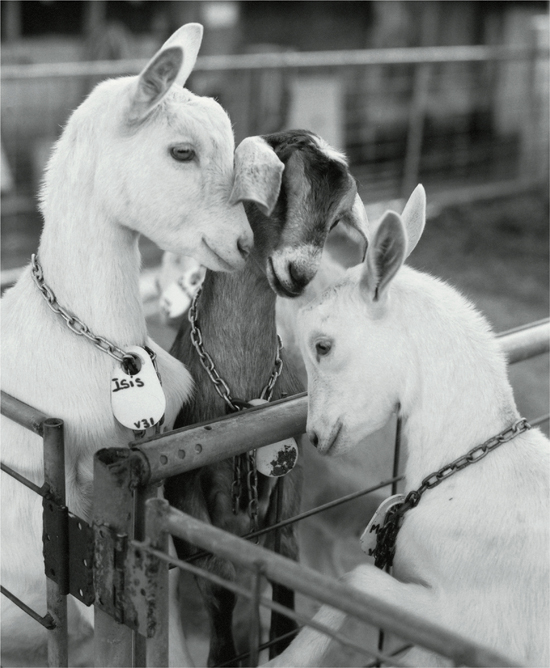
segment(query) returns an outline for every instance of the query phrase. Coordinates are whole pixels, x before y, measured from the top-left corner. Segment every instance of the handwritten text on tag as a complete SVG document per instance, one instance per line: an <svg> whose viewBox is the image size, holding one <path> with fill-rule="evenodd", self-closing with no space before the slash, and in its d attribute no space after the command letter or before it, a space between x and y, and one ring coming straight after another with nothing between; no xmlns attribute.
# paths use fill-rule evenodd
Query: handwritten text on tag
<svg viewBox="0 0 550 668"><path fill-rule="evenodd" d="M111 377L111 403L114 416L124 426L133 430L143 430L153 426L160 421L166 411L166 399L159 379L149 354L141 346L128 346L125 351L139 359L140 370L135 375L127 374L120 364L116 364Z"/></svg>

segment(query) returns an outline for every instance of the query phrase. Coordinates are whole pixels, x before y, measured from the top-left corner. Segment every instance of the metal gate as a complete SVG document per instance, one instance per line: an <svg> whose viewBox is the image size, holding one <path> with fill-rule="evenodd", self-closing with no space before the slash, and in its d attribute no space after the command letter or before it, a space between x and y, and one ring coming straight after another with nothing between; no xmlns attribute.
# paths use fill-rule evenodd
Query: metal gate
<svg viewBox="0 0 550 668"><path fill-rule="evenodd" d="M70 513L65 504L63 421L46 415L2 392L2 414L44 438L44 483L40 488L3 463L1 469L43 497L44 559L47 582L47 613L43 618L2 587L2 593L49 630L48 666L67 666L67 597L69 593L88 605L95 604L95 666L168 666L168 573L170 565L214 581L251 600L250 649L246 665L256 666L260 651L277 640L261 645L259 611L261 605L325 632L343 644L366 655L372 666L381 664L402 665L397 657L385 655L379 648L364 648L261 595L264 577L345 612L356 619L402 638L405 644L394 655L414 643L452 659L455 665L486 666L517 666L507 658L433 624L351 588L333 579L245 540L282 527L384 487L395 486L398 481L399 425L397 432L393 476L368 489L357 492L245 537L238 537L201 522L169 506L167 502L157 498L159 483L169 477L305 432L307 401L306 393L209 422L173 431L123 448L105 448L96 454L94 464L94 514L92 527ZM252 571L254 585L248 590L167 554L170 533ZM499 339L510 364L549 352L550 323L548 319L505 332ZM549 419L548 414L529 422L535 426Z"/></svg>

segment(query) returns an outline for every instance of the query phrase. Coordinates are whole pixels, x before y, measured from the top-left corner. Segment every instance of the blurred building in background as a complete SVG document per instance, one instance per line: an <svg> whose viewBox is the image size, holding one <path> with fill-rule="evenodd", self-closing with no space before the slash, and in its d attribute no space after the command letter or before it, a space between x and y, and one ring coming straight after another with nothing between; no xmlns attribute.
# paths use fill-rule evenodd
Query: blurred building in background
<svg viewBox="0 0 550 668"><path fill-rule="evenodd" d="M200 58L189 85L195 93L215 96L229 110L237 138L298 126L312 128L345 152L378 199L400 195L420 180L438 185L545 179L548 167L548 2L534 1L343 1L200 1L32 1L2 0L2 111L3 183L15 197L15 208L31 203L49 151L68 115L98 81L108 75L136 72L172 31L187 21L200 21L206 28ZM106 61L119 64L88 71L81 63ZM498 55L491 47L510 48L508 55ZM432 47L450 47L442 54ZM71 71L71 62L81 64Z"/></svg>

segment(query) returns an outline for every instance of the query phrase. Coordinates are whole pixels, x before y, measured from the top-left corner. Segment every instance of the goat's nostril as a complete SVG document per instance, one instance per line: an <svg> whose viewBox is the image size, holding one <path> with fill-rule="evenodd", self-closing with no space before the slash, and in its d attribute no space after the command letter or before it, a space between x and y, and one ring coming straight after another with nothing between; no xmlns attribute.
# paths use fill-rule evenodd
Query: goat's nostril
<svg viewBox="0 0 550 668"><path fill-rule="evenodd" d="M317 434L313 431L308 432L308 434L310 441L314 447L317 447L319 443L319 440Z"/></svg>
<svg viewBox="0 0 550 668"><path fill-rule="evenodd" d="M252 243L246 238L242 237L238 239L237 244L238 249L243 258L247 259L246 258L250 253L252 249Z"/></svg>
<svg viewBox="0 0 550 668"><path fill-rule="evenodd" d="M304 281L303 275L298 266L291 262L290 262L288 266L288 272L290 277L295 284L301 285Z"/></svg>

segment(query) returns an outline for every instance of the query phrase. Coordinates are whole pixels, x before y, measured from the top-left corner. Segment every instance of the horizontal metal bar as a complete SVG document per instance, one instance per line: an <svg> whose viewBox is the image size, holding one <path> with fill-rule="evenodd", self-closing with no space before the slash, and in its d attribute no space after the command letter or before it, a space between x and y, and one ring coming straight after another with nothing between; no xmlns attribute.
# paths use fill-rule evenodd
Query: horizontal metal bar
<svg viewBox="0 0 550 668"><path fill-rule="evenodd" d="M404 476L398 476L382 482L374 486L344 496L309 510L265 528L242 536L243 539L251 539L297 522L347 502L353 500L404 479Z"/></svg>
<svg viewBox="0 0 550 668"><path fill-rule="evenodd" d="M247 568L253 568L258 561L264 562L266 577L345 612L364 622L382 628L399 636L405 640L451 658L460 665L477 666L518 666L517 662L512 662L491 650L387 603L274 553L200 521L169 506L161 519L164 529L173 535ZM159 500L152 500L147 503L159 503Z"/></svg>
<svg viewBox="0 0 550 668"><path fill-rule="evenodd" d="M546 324L550 322L550 318L546 317L539 320L523 324L498 333L496 338L501 338L506 337L512 334L542 325Z"/></svg>
<svg viewBox="0 0 550 668"><path fill-rule="evenodd" d="M534 427L539 425L545 422L550 420L550 414L546 414L546 415L541 416L532 420L528 420L529 424Z"/></svg>
<svg viewBox="0 0 550 668"><path fill-rule="evenodd" d="M151 476L142 483L147 484L187 471L195 469L304 432L307 419L307 392L302 394L211 421L176 430L144 441L135 442L130 445L147 459ZM548 352L550 347L550 321L546 320L499 337L499 343L511 364ZM262 411L261 420L257 420L256 411Z"/></svg>
<svg viewBox="0 0 550 668"><path fill-rule="evenodd" d="M499 343L507 357L509 364L513 364L541 354L548 353L550 349L550 321L546 320L545 322L499 337Z"/></svg>
<svg viewBox="0 0 550 668"><path fill-rule="evenodd" d="M292 524L304 519L365 495L372 492L399 481L403 479L403 476L398 476L382 482L372 487L355 492L309 510L260 530L256 531L240 536L243 540L249 540L271 532ZM208 551L201 551L184 560L187 563L191 563L210 554Z"/></svg>
<svg viewBox="0 0 550 668"><path fill-rule="evenodd" d="M19 482L33 491L37 494L43 497L47 495L49 490L49 486L45 484L41 486L37 485L7 465L0 461L0 470L1 470L15 479Z"/></svg>
<svg viewBox="0 0 550 668"><path fill-rule="evenodd" d="M56 628L55 622L52 616L48 612L45 616L41 616L13 594L2 585L0 585L0 593L4 595L33 619L49 630L52 630Z"/></svg>
<svg viewBox="0 0 550 668"><path fill-rule="evenodd" d="M344 636L320 624L312 622L309 618L269 599L269 598L261 596L260 601L263 606L288 617L303 625L308 625L333 638L342 644L355 651L369 655L383 661L388 661L387 657L374 650L363 647L354 643ZM202 577L239 595L252 599L251 591L231 581L226 580L215 574L187 563L153 548L147 544L133 541L133 546L156 556L160 560L189 572L198 577ZM405 666L401 663L394 660L393 665L398 666Z"/></svg>
<svg viewBox="0 0 550 668"><path fill-rule="evenodd" d="M547 49L535 50L531 47L487 46L453 46L451 47L422 47L287 53L246 54L229 56L202 56L198 59L193 72L258 70L259 69L291 69L302 68L383 65L458 62L480 62L504 60L519 60L533 57L534 54L543 58L547 53ZM2 68L2 80L7 81L13 80L83 76L103 76L108 77L139 73L148 61L145 59L128 59L116 61L103 61L60 63L40 63L25 65L7 65Z"/></svg>
<svg viewBox="0 0 550 668"><path fill-rule="evenodd" d="M303 393L289 398L273 402L268 405L255 407L242 412L215 420L172 431L145 441L138 441L130 444L133 449L148 460L149 476L142 484L157 482L167 477L198 468L248 451L253 448L261 447L305 432L307 412L307 394ZM256 411L262 411L260 420Z"/></svg>
<svg viewBox="0 0 550 668"><path fill-rule="evenodd" d="M19 400L5 392L1 390L1 404L0 408L1 414L17 423L41 436L43 435L43 423L51 417Z"/></svg>

